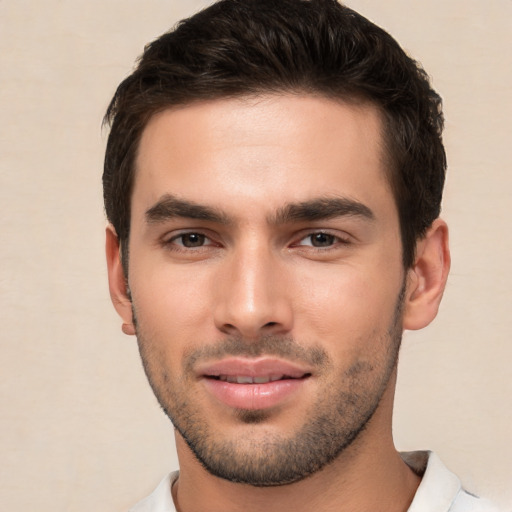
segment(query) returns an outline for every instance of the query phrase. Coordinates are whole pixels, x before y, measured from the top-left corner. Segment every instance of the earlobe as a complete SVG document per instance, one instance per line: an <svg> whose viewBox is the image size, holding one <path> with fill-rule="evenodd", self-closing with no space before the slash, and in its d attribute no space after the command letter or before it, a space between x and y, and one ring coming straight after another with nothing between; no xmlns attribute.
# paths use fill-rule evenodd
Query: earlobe
<svg viewBox="0 0 512 512"><path fill-rule="evenodd" d="M416 330L425 327L436 317L445 287L450 266L450 256L448 240L448 229L446 223L440 219L436 219L423 238L417 242L415 264L408 272L406 294L404 308L403 329Z"/></svg>
<svg viewBox="0 0 512 512"><path fill-rule="evenodd" d="M119 240L113 226L109 224L106 229L106 253L110 294L113 305L123 321L122 330L126 335L135 335L135 330L133 320L132 305L122 264L120 250Z"/></svg>

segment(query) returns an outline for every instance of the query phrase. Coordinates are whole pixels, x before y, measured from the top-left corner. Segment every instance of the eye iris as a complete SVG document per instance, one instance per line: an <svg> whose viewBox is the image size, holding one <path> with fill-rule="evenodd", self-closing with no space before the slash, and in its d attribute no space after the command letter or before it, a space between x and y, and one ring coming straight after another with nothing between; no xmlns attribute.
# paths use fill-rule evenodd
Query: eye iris
<svg viewBox="0 0 512 512"><path fill-rule="evenodd" d="M185 247L199 247L203 245L204 245L205 240L205 236L198 233L190 233L182 236L182 242Z"/></svg>
<svg viewBox="0 0 512 512"><path fill-rule="evenodd" d="M312 245L316 247L324 247L332 245L334 242L334 237L335 236L324 233L317 233L311 236Z"/></svg>

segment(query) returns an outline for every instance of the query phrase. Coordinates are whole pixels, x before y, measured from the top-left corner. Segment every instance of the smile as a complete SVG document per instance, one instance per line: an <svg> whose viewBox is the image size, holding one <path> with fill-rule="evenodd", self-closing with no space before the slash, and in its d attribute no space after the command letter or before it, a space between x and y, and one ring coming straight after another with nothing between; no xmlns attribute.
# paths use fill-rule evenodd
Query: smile
<svg viewBox="0 0 512 512"><path fill-rule="evenodd" d="M263 357L258 359L230 358L202 365L197 368L198 376L209 396L216 402L233 409L246 410L260 410L290 403L294 396L306 388L306 384L312 375L311 368L292 362L273 358Z"/></svg>
<svg viewBox="0 0 512 512"><path fill-rule="evenodd" d="M293 377L281 374L282 375L260 376L255 377L251 376L239 376L229 375L209 376L211 378L225 382L241 384L265 384L269 382L273 382L288 379L298 378L297 377Z"/></svg>

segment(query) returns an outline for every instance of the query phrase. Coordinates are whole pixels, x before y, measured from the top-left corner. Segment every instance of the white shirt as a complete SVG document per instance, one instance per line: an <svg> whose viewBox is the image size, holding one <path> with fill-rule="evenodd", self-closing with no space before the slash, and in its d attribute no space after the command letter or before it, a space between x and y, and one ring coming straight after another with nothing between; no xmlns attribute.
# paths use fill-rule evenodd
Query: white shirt
<svg viewBox="0 0 512 512"><path fill-rule="evenodd" d="M408 512L500 512L497 508L486 500L477 497L464 490L459 479L445 467L439 458L433 452L419 451L417 452L409 452L401 454L405 462L417 473L423 475L422 479ZM133 507L129 512L176 512L171 493L171 484L178 478L178 472L174 472L165 477L152 494Z"/></svg>

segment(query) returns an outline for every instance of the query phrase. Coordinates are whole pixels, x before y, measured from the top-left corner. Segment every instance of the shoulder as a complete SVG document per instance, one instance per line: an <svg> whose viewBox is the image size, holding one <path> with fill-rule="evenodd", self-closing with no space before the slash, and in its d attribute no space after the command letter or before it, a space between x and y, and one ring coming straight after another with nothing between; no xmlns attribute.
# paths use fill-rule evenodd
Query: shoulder
<svg viewBox="0 0 512 512"><path fill-rule="evenodd" d="M457 498L450 509L450 512L505 512L499 510L494 504L485 499L473 495L463 490L458 494Z"/></svg>
<svg viewBox="0 0 512 512"><path fill-rule="evenodd" d="M152 493L129 510L129 512L176 512L172 498L171 489L172 483L178 478L178 472L173 472L166 476L160 483Z"/></svg>
<svg viewBox="0 0 512 512"><path fill-rule="evenodd" d="M485 499L477 497L464 489L458 477L448 470L436 454L432 452L422 451L424 452L409 452L401 454L403 459L422 479L408 512L500 512L497 507Z"/></svg>

